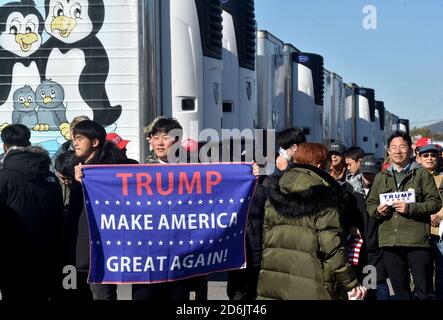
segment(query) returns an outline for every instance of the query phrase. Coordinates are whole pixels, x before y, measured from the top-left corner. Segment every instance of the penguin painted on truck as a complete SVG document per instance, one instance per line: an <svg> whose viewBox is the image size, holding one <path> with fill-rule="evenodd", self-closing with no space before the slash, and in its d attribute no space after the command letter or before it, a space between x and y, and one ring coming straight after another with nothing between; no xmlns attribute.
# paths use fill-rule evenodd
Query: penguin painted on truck
<svg viewBox="0 0 443 320"><path fill-rule="evenodd" d="M122 110L121 105L111 106L106 90L105 85L109 70L109 61L106 51L97 36L103 24L105 15L105 8L103 0L45 0L45 29L51 37L42 47L42 63L41 67L46 78L62 84L65 90L65 100L68 106L67 111L72 116L80 112L86 115L85 102L90 108L94 120L104 126L112 125L120 117Z"/></svg>
<svg viewBox="0 0 443 320"><path fill-rule="evenodd" d="M36 88L36 102L39 106L38 113L38 118L39 124L33 129L39 131L60 130L61 134L67 139L69 138L70 126L66 117L66 109L63 102L64 100L64 89L60 84L50 80L45 80Z"/></svg>
<svg viewBox="0 0 443 320"><path fill-rule="evenodd" d="M8 3L0 7L0 107L3 115L10 119L0 119L0 130L8 124L3 122L10 121L11 114L7 111L12 111L13 99L12 95L17 89L21 88L25 85L30 85L36 87L40 82L40 72L38 66L45 63L40 56L39 51L42 43L43 21L43 17L37 9L33 0L24 0Z"/></svg>
<svg viewBox="0 0 443 320"><path fill-rule="evenodd" d="M22 124L32 129L36 129L38 122L38 118L36 110L38 106L36 100L35 93L30 86L25 86L14 91L13 100L14 101L13 106L14 110L12 114L12 124Z"/></svg>

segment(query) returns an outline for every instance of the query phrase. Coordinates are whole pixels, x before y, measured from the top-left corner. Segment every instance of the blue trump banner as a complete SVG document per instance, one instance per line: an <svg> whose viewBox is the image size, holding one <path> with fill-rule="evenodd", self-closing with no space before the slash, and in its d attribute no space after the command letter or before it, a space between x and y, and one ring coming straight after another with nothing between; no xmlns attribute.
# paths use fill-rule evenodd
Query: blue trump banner
<svg viewBox="0 0 443 320"><path fill-rule="evenodd" d="M90 262L89 283L147 283L171 281L209 273L241 268L246 262L244 241L248 210L257 179L252 175L252 167L248 164L231 164L154 165L90 166L84 166L83 186L90 230Z"/></svg>

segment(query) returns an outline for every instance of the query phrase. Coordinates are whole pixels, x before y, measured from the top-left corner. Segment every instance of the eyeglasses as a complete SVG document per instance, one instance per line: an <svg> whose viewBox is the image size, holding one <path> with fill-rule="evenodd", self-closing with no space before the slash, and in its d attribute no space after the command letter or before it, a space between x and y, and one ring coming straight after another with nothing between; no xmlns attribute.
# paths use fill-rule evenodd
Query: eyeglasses
<svg viewBox="0 0 443 320"><path fill-rule="evenodd" d="M391 146L389 149L389 150L394 151L396 151L400 149L402 151L404 151L408 149L408 146L406 145L402 145L398 146Z"/></svg>
<svg viewBox="0 0 443 320"><path fill-rule="evenodd" d="M433 153L426 153L419 156L425 158L431 157L434 158L437 158L437 154Z"/></svg>

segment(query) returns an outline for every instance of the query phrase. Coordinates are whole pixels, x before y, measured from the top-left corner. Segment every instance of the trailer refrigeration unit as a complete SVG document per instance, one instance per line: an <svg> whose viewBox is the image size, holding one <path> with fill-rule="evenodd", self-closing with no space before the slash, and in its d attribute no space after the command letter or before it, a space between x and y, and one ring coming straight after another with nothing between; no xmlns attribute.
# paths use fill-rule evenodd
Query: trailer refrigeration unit
<svg viewBox="0 0 443 320"><path fill-rule="evenodd" d="M222 127L228 129L240 128L239 129L252 128L256 127L257 115L256 92L255 53L256 29L254 7L254 0L232 0L230 1L222 1L223 5L223 69L222 102L223 116Z"/></svg>
<svg viewBox="0 0 443 320"><path fill-rule="evenodd" d="M337 142L344 143L344 106L343 83L341 77L338 75L325 69L324 84L324 94L323 117L323 135L324 143L327 144L333 142Z"/></svg>
<svg viewBox="0 0 443 320"><path fill-rule="evenodd" d="M386 154L386 150L385 145L386 142L384 134L385 128L385 111L384 102L380 101L375 101L375 137L374 135L375 141L375 153L376 157L380 158L384 158Z"/></svg>
<svg viewBox="0 0 443 320"><path fill-rule="evenodd" d="M332 93L331 72L325 69L324 70L324 92L323 115L323 143L327 144L336 140L336 134L333 127L335 121L334 117L335 115L335 111L332 104Z"/></svg>
<svg viewBox="0 0 443 320"><path fill-rule="evenodd" d="M221 89L222 81L222 8L219 0L171 0L169 1L160 1L161 9L161 38L162 102L162 114L166 116L173 116L180 122L184 130L184 137L191 137L197 140L199 131L205 128L221 129L222 109Z"/></svg>
<svg viewBox="0 0 443 320"><path fill-rule="evenodd" d="M400 130L400 120L398 116L386 110L385 115L385 141L387 141L390 136L395 132Z"/></svg>
<svg viewBox="0 0 443 320"><path fill-rule="evenodd" d="M258 123L258 127L264 129L273 129L280 130L286 128L285 109L285 75L283 49L283 42L268 32L259 30L257 33L257 89Z"/></svg>
<svg viewBox="0 0 443 320"><path fill-rule="evenodd" d="M357 113L356 108L357 104L356 99L356 91L358 87L356 84L343 84L345 100L344 104L345 108L344 115L344 143L346 147L357 146L356 131L356 115Z"/></svg>
<svg viewBox="0 0 443 320"><path fill-rule="evenodd" d="M357 101L356 109L357 113L356 116L356 123L357 131L356 129L357 146L361 147L366 153L374 153L375 149L374 138L374 133L373 122L375 121L374 117L375 103L375 94L373 89L365 88L356 88L356 103Z"/></svg>
<svg viewBox="0 0 443 320"><path fill-rule="evenodd" d="M324 76L323 57L319 55L310 53L293 52L293 68L296 68L298 76L297 83L297 89L293 94L293 124L297 127L302 128L309 142L323 142L322 120L323 114Z"/></svg>
<svg viewBox="0 0 443 320"><path fill-rule="evenodd" d="M294 112L294 94L298 89L298 68L294 67L295 65L293 62L293 54L297 52L301 52L297 48L290 44L284 44L283 52L284 56L284 67L286 75L285 76L285 103L286 123L286 127L289 128L295 126L294 123L295 120L293 112Z"/></svg>
<svg viewBox="0 0 443 320"><path fill-rule="evenodd" d="M410 133L409 120L405 119L399 119L399 130L408 134L409 135Z"/></svg>
<svg viewBox="0 0 443 320"><path fill-rule="evenodd" d="M341 77L335 73L331 73L331 96L332 108L334 111L334 120L332 124L332 130L335 135L335 141L342 143L345 141L344 106L344 92L343 81Z"/></svg>

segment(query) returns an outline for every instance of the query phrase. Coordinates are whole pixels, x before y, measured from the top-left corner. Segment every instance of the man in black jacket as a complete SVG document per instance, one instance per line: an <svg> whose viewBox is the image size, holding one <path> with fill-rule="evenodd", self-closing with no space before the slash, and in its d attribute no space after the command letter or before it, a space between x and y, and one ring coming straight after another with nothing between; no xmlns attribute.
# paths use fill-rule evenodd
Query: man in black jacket
<svg viewBox="0 0 443 320"><path fill-rule="evenodd" d="M50 159L46 150L38 147L33 147L29 145L30 132L28 128L22 125L16 124L7 127L3 130L1 136L6 154L4 158L3 167L0 171L0 202L4 205L4 209L0 213L0 232L2 239L0 246L0 253L2 261L2 267L0 277L0 288L3 300L23 300L27 299L48 300L54 296L56 285L61 284L62 266L58 260L61 240L61 224L63 208L62 193L57 177L50 170ZM16 147L21 144L29 146Z"/></svg>
<svg viewBox="0 0 443 320"><path fill-rule="evenodd" d="M80 183L83 176L81 165L75 166L75 179L71 186L71 193L69 215L71 218L73 228L72 241L75 241L75 257L78 279L79 293L76 298L83 300L89 300L91 291L93 300L117 300L117 289L116 285L108 284L90 284L90 292L86 286L86 281L89 268L89 230L86 211ZM126 164L128 160L125 154L111 141L106 141L106 131L101 125L94 121L89 120L85 120L78 123L73 130L73 139L74 151L77 158L73 163L78 163L91 165L102 164Z"/></svg>

